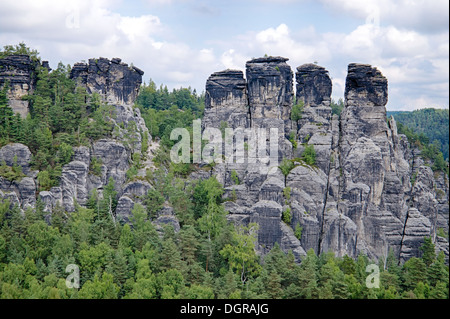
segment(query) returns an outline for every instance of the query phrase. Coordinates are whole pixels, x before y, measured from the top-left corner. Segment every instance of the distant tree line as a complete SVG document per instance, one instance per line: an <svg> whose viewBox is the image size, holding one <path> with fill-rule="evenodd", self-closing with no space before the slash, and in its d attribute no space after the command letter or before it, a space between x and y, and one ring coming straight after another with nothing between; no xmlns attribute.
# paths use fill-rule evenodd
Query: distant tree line
<svg viewBox="0 0 450 319"><path fill-rule="evenodd" d="M417 110L410 112L404 112L400 111L394 112L386 112L389 118L392 114L399 125L399 130L403 130L408 137L416 133L422 144L428 144L430 143L436 146L443 154L444 160L449 161L449 109L442 109L426 108L424 109ZM404 128L405 126L409 129Z"/></svg>

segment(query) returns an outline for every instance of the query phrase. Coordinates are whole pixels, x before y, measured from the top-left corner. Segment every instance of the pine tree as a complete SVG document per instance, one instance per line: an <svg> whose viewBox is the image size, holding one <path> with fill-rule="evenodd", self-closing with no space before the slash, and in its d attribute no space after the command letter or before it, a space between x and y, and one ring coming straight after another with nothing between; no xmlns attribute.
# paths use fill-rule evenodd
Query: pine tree
<svg viewBox="0 0 450 319"><path fill-rule="evenodd" d="M270 273L269 272L268 281L266 284L266 291L270 299L281 299L282 297L281 278L279 274L274 271Z"/></svg>
<svg viewBox="0 0 450 319"><path fill-rule="evenodd" d="M428 281L432 287L433 286L434 286L440 281L448 282L449 276L448 271L448 267L446 270L445 261L445 257L443 252L441 251L438 256L434 263L430 265L427 269L427 275Z"/></svg>
<svg viewBox="0 0 450 319"><path fill-rule="evenodd" d="M308 299L312 299L318 296L317 270L317 262L318 260L312 248L308 250L306 258L303 259L300 267L300 271L298 276L299 282L300 294L302 298Z"/></svg>
<svg viewBox="0 0 450 319"><path fill-rule="evenodd" d="M422 253L422 259L427 267L428 267L433 263L436 258L435 250L435 246L432 241L431 237L424 237L424 242L420 248L419 248Z"/></svg>

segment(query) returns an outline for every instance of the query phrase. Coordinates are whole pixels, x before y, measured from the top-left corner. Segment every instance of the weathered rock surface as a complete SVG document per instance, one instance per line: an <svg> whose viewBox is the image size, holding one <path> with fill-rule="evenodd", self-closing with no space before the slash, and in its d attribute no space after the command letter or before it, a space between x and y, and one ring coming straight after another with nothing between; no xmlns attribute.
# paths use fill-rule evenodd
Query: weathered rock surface
<svg viewBox="0 0 450 319"><path fill-rule="evenodd" d="M217 128L224 127L225 122L229 128L248 127L249 115L246 81L243 76L243 72L234 70L226 70L221 72L216 72L209 77L206 83L205 108L203 127L212 127Z"/></svg>
<svg viewBox="0 0 450 319"><path fill-rule="evenodd" d="M169 226L173 227L173 230L177 233L180 229L180 225L178 220L172 207L168 206L166 206L158 212L158 218L154 221L156 228L157 231L161 234L163 233L164 229L164 227Z"/></svg>
<svg viewBox="0 0 450 319"><path fill-rule="evenodd" d="M388 97L388 82L379 70L369 65L352 63L348 67L345 92L345 106L339 119L331 110L331 79L326 68L313 64L305 64L296 69L296 100L304 102L301 118L294 122L291 118L294 101L294 75L285 57L266 57L248 60L245 74L241 71L229 70L213 73L206 82L205 112L200 128L227 128L247 130L264 129L267 134L259 138L255 153L250 145L253 137L246 134L242 150L235 144L231 150L234 155L244 155L243 161L225 161L218 163L210 170L201 169L191 174L191 178L204 179L214 175L224 187L225 209L229 212L227 219L237 225L258 224L257 252L264 256L277 242L284 251L292 250L297 261L301 260L307 250L312 249L317 253L332 251L339 256L347 255L355 257L362 253L376 259L384 257L391 248L402 261L421 254L419 248L425 236L431 237L438 251L444 251L448 263L448 219L449 192L448 179L444 173L433 172L420 155L420 151L408 143L406 136L398 134L395 118L386 119L386 105ZM23 210L36 205L36 198L40 198L47 214L58 205L68 212L75 210L75 202L84 206L94 189L101 197L104 186L113 179L118 196L116 220L130 223L135 203L144 203L144 197L153 186L139 179L129 181L126 174L132 163L132 154L141 152L147 129L138 109L132 105L138 93L143 72L116 59L99 58L73 65L71 76L90 93L97 93L115 109L113 137L98 140L87 146L76 147L71 161L63 167L60 185L37 194L37 173L31 170L31 152L25 145L10 144L0 148L0 160L12 167L15 156L25 175L13 183L0 176L0 197L10 199L11 206L16 204ZM11 59L12 68L0 69L0 83L13 73L18 74L16 91L25 94L32 88L33 78L27 78L31 65L21 57ZM178 232L180 225L172 207L166 203L153 222L160 233L169 224ZM306 145L313 145L316 155L315 165L307 165L301 158ZM282 158L290 159L294 165L289 173L278 168ZM279 143L274 158L270 148L272 137ZM276 137L269 134L270 128L278 128Z"/></svg>
<svg viewBox="0 0 450 319"><path fill-rule="evenodd" d="M294 124L294 129L298 143L297 149L294 152L294 157L300 157L304 149L304 144L313 145L316 153L316 163L319 168L328 174L333 138L331 128L332 110L330 106L332 85L328 72L325 68L314 64L305 64L297 68L296 77L296 95L297 103L303 103L303 108L300 119Z"/></svg>
<svg viewBox="0 0 450 319"><path fill-rule="evenodd" d="M78 82L79 85L86 87L88 93L98 93L104 100L111 104L128 104L133 103L137 96L142 79L143 71L135 67L122 62L118 57L111 60L102 57L98 59L89 59L89 63L75 63L71 71L70 77Z"/></svg>
<svg viewBox="0 0 450 319"><path fill-rule="evenodd" d="M327 70L324 68L315 64L305 64L297 68L296 77L297 89L296 93L297 101L302 100L305 106L311 106L315 107L323 105L326 106L330 106L331 101L332 83Z"/></svg>
<svg viewBox="0 0 450 319"><path fill-rule="evenodd" d="M18 143L12 143L6 145L0 149L0 163L4 160L7 166L13 166L16 159L16 163L22 167L22 172L26 175L30 173L30 164L32 155L28 147L22 144Z"/></svg>
<svg viewBox="0 0 450 319"><path fill-rule="evenodd" d="M71 161L63 167L59 186L42 192L37 196L37 181L35 180L37 173L30 170L30 165L32 154L26 146L21 144L10 144L0 148L0 161L4 161L9 166L13 166L15 157L27 177L18 182L10 183L0 177L1 188L10 194L14 193L20 207L24 209L28 206L34 206L38 196L44 204L44 211L50 213L55 206L59 205L68 212L74 211L74 201L83 206L95 188L101 197L103 187L112 179L120 196L129 196L134 200L143 195L145 191L149 189L149 185L125 185L126 179L126 173L130 166L132 153L140 153L143 141L151 139L139 110L133 107L133 102L137 96L142 79L143 72L137 68L123 63L117 58L110 60L102 58L99 59L90 59L88 64L84 63L76 63L71 71L71 76L80 86L84 86L89 93L98 93L106 103L114 106L115 111L112 119L116 127L113 138L98 140L88 147L82 146L74 148L74 154ZM0 60L0 85L8 80L17 99L32 92L36 80L33 76L37 63L27 56L11 56ZM100 174L91 171L91 164L94 158L101 167ZM43 63L44 68L49 63Z"/></svg>
<svg viewBox="0 0 450 319"><path fill-rule="evenodd" d="M19 113L24 119L28 113L29 100L22 100L23 97L31 93L35 88L37 79L36 74L37 68L41 66L50 70L50 68L47 61L43 61L40 65L38 61L34 61L29 55L10 55L0 60L0 89L8 82L9 88L8 92L9 105L15 113Z"/></svg>
<svg viewBox="0 0 450 319"><path fill-rule="evenodd" d="M402 261L417 255L424 236L431 236L438 250L444 251L448 260L448 241L444 237L436 235L438 228L448 232L448 180L426 167L415 149L409 145L405 136L397 134L395 118L386 120L386 105L388 97L388 82L380 71L370 65L353 63L349 65L345 93L345 106L340 118L331 114L331 79L324 68L311 63L296 68L296 99L304 103L301 118L294 123L290 118L293 104L292 72L283 57L267 57L247 61L246 80L240 71L226 71L214 73L207 81L207 108L202 124L203 129L210 124L218 128L223 121L233 128L277 127L280 131L279 146L280 158L300 158L306 145L313 145L316 155L316 164L310 167L301 160L294 161L294 167L285 178L281 172L262 170L263 162L217 164L212 172L225 187L226 209L230 212L228 219L236 224L255 222L259 225L258 240L258 251L264 255L277 242L285 251L292 250L298 261L309 248L318 253L331 250L340 256L347 255L354 257L362 253L374 258L384 257L391 248ZM283 213L289 207L291 218L289 226L281 220ZM286 138L293 133L297 143L296 150ZM241 183L235 186L230 176L233 170ZM296 238L293 230L301 226L301 238ZM414 186L410 183L413 173L417 177ZM235 120L231 114L238 114L244 120Z"/></svg>

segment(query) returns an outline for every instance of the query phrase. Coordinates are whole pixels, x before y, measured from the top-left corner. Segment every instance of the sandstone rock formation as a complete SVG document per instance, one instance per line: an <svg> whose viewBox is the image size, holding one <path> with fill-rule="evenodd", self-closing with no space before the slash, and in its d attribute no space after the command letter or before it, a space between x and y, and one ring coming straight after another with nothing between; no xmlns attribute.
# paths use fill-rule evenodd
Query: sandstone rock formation
<svg viewBox="0 0 450 319"><path fill-rule="evenodd" d="M9 85L8 96L10 107L13 109L14 113L18 113L23 117L27 117L29 102L26 100L22 100L22 97L26 96L32 92L35 88L37 79L36 74L36 69L41 66L50 69L47 61L43 61L41 65L40 65L38 61L34 61L29 55L11 55L0 60L0 88L7 84Z"/></svg>
<svg viewBox="0 0 450 319"><path fill-rule="evenodd" d="M287 59L282 57L265 57L247 61L245 72L234 70L215 72L206 80L205 109L201 125L203 132L208 128L241 130L245 132L242 147L234 143L231 149L232 161L225 160L213 165L210 171L201 169L191 174L190 179L202 179L214 175L224 187L225 208L230 222L246 225L253 222L259 225L257 247L258 254L266 254L277 242L284 251L291 251L299 262L310 248L317 254L332 250L336 255L356 257L363 253L374 259L386 257L390 249L403 261L420 254L419 248L425 236L430 236L436 245L436 249L445 253L448 263L448 240L441 231L448 232L449 189L447 176L441 172L434 172L421 157L418 149L408 143L406 136L398 134L395 118L386 119L386 105L388 97L388 82L379 70L367 64L349 63L345 92L345 105L340 117L332 114L331 103L332 82L327 70L315 64L303 64L296 69L295 78ZM30 167L32 154L25 145L10 144L0 148L0 160L9 166L20 165L25 176L12 182L0 176L0 197L7 198L23 210L36 206L39 199L48 215L58 205L68 212L74 211L75 203L85 205L94 189L100 196L110 179L114 180L118 198L115 220L129 223L135 203L144 203L144 197L153 186L142 180L128 180L126 174L132 163L132 153L141 153L144 136L151 138L138 109L132 107L142 80L143 72L122 62L119 58L111 59L89 59L89 63L75 63L70 77L92 94L98 93L104 102L114 106L114 135L95 141L91 145L75 147L71 161L62 168L60 185L47 191L37 192L37 172ZM19 56L0 60L0 85L17 73L11 94L29 94L33 88L32 61ZM159 233L168 224L177 231L181 228L172 207L165 203L154 222ZM315 164L307 163L302 156L305 150L312 147L315 152ZM293 105L302 106L300 114L293 120ZM281 164L287 158L292 165L288 171ZM256 141L251 133L259 128ZM275 151L270 147L275 140L277 147ZM101 169L93 171L94 163ZM273 136L270 129L277 129Z"/></svg>
<svg viewBox="0 0 450 319"><path fill-rule="evenodd" d="M99 59L89 59L89 63L75 63L71 71L70 77L78 82L79 85L86 87L88 93L97 93L101 95L104 100L111 104L126 104L133 103L137 96L142 79L143 71L133 66L129 66L118 58L108 59L100 57Z"/></svg>
<svg viewBox="0 0 450 319"><path fill-rule="evenodd" d="M0 161L4 160L8 166L12 166L16 157L26 177L11 183L0 176L0 188L2 192L2 197L7 197L24 209L29 206L35 206L37 198L42 201L45 212L51 213L54 207L58 205L68 212L75 211L75 202L84 206L94 189L101 197L103 188L112 178L119 196L119 203L117 213L118 220L127 221L135 202L149 189L150 185L134 185L127 182L126 174L131 165L133 153L140 153L144 135L147 135L146 141L151 139L139 110L134 108L133 104L139 90L142 79L143 72L135 67L130 67L117 58L110 61L104 58L89 60L89 64L81 63L76 63L72 69L71 76L80 86L84 86L89 93L99 93L104 102L114 106L114 114L115 132L112 138L97 140L88 147L82 146L74 148L74 154L71 162L63 166L59 185L47 191L37 192L37 172L31 171L30 164L32 155L27 146L20 144L10 144L0 148ZM14 89L18 85L25 89L20 94L30 94L35 80L31 75L35 67L28 56L12 56L1 60L4 72L0 73L0 77L14 72L21 76L15 76ZM100 164L100 173L91 171L93 160Z"/></svg>
<svg viewBox="0 0 450 319"><path fill-rule="evenodd" d="M386 120L386 105L388 97L388 82L378 69L366 64L349 63L345 94L345 106L340 118L331 114L331 79L324 68L314 64L298 66L296 74L296 102L303 107L299 118L292 122L291 113L294 104L293 89L293 74L285 59L280 57L265 57L246 62L246 80L242 72L229 70L214 73L206 82L206 106L201 128L214 127L219 128L225 122L234 129L279 128L279 159L286 158L293 160L294 167L285 177L277 167L261 170L266 164L262 162L224 163L216 165L212 172L225 187L226 208L229 212L229 220L237 224L255 222L259 225L258 250L263 255L277 242L285 250L292 250L299 261L309 248L318 253L331 250L340 256L346 254L353 257L363 253L374 259L386 256L390 249L403 261L418 254L424 236L431 236L438 249L444 251L448 259L448 240L436 234L438 227L448 231L448 180L443 177L436 178L430 168L423 165L414 147L409 146L405 135L398 135L394 118ZM307 165L301 158L306 145L312 145L316 153L315 165ZM289 210L291 223L285 224L282 220L283 212ZM233 170L241 183L236 186L230 176ZM301 238L294 237L296 226L301 228ZM413 186L410 181L413 174L417 176ZM296 145L288 142L294 136Z"/></svg>

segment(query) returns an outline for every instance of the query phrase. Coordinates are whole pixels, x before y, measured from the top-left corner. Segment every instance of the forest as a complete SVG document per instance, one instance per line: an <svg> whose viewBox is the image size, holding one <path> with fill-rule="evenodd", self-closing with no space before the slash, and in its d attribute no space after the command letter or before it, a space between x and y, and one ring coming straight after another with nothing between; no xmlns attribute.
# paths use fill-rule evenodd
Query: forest
<svg viewBox="0 0 450 319"><path fill-rule="evenodd" d="M173 127L190 127L193 119L201 118L204 106L204 95L187 88L169 90L162 85L158 88L152 80L148 84L144 84L136 103L153 139L159 140L160 148L155 158L157 169L146 176L146 180L155 187L144 198L144 205L136 204L132 211L131 223L122 223L113 219L110 213L117 206L117 194L114 189L114 180L110 180L101 197L93 191L85 208L76 204L75 212L69 213L57 206L50 215L43 212L43 204L38 200L35 208L27 208L22 215L18 206L11 207L9 199L0 199L0 298L7 299L239 299L449 299L449 271L442 252L436 255L431 238L425 238L420 258L411 258L402 265L392 251L382 260L376 262L361 254L355 260L347 256L337 257L331 251L318 256L310 249L300 264L296 263L292 252L285 254L277 244L264 258L254 252L258 224L236 227L227 221L222 197L224 189L214 176L205 180L189 180L184 177L194 168L193 164L172 164L168 159L168 151L174 142L169 139ZM37 178L41 192L59 184L62 167L70 161L74 147L91 143L101 137L114 137L114 126L108 119L114 111L96 95L88 96L85 89L77 87L69 78L70 67L60 63L55 71L39 68L36 90L28 97L31 103L30 114L24 119L13 113L8 104L6 86L0 90L0 147L12 142L23 143L32 151L32 168L39 171ZM166 201L173 207L180 222L180 230L176 232L170 225L159 229L152 222ZM7 167L3 162L0 167L0 176L13 182L23 177L20 166ZM67 265L78 265L80 272L79 288L70 288L66 285ZM378 288L367 288L367 266L376 264L380 271ZM429 148L430 136L427 141L411 132L409 138L416 138L425 148ZM435 159L443 154L437 149L431 149L429 157ZM434 169L443 170L444 166L436 164ZM406 123L400 128L407 132L408 127Z"/></svg>
<svg viewBox="0 0 450 319"><path fill-rule="evenodd" d="M442 109L426 108L424 109L416 110L411 112L397 111L388 111L387 113L388 119L392 114L397 122L399 131L410 137L414 134L421 136L421 142L430 143L436 146L436 148L443 153L443 157L447 162L449 158L449 109Z"/></svg>

